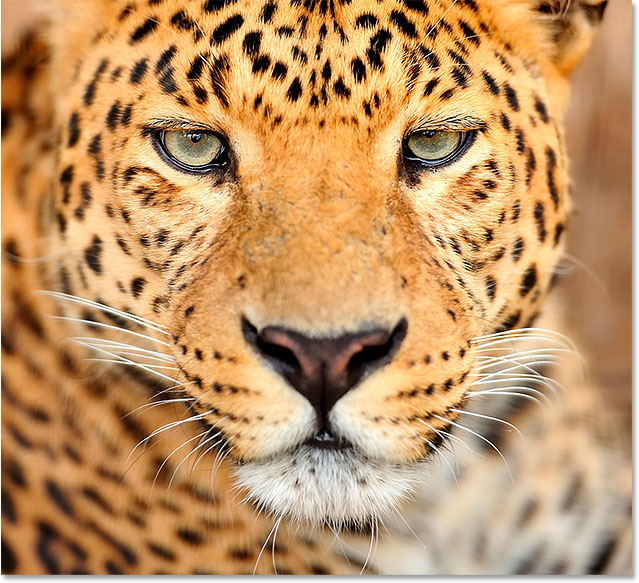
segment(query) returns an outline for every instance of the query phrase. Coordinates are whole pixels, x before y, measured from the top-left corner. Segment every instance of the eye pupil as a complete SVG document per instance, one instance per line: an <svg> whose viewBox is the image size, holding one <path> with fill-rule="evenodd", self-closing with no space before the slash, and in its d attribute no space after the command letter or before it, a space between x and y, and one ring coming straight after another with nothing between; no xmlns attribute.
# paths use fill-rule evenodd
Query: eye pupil
<svg viewBox="0 0 639 583"><path fill-rule="evenodd" d="M201 134L197 133L190 133L192 134L188 134L188 136L191 141L192 142L196 144L200 142L202 138Z"/></svg>

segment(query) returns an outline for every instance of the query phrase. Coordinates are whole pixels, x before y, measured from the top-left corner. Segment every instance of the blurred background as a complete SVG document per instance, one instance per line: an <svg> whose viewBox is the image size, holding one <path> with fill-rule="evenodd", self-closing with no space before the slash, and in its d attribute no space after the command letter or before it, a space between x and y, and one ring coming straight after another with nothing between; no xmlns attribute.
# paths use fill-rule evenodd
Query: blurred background
<svg viewBox="0 0 639 583"><path fill-rule="evenodd" d="M557 293L563 296L570 335L578 344L588 363L591 378L603 391L607 401L620 412L629 431L631 420L631 253L632 219L631 184L631 96L632 6L630 0L610 0L600 29L590 51L572 74L573 86L572 98L566 121L566 134L572 180L575 210L569 235L568 256L564 262ZM34 19L34 1L2 0L2 48L11 44L22 28Z"/></svg>
<svg viewBox="0 0 639 583"><path fill-rule="evenodd" d="M631 152L632 148L632 6L630 0L610 0L600 29L589 52L572 74L573 90L566 121L566 137L575 210L568 237L568 256L563 263L567 273L561 277L557 290L562 295L571 334L586 358L591 378L604 392L607 401L618 409L629 431L631 420L631 382L632 298L631 294L632 186Z"/></svg>

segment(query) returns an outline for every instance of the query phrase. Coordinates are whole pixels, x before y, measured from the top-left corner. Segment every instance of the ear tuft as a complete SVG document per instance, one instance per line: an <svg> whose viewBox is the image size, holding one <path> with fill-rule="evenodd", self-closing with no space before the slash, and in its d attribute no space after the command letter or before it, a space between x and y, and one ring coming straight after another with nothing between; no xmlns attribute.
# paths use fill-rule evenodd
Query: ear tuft
<svg viewBox="0 0 639 583"><path fill-rule="evenodd" d="M579 61L590 46L593 37L602 19L608 0L539 0L532 6L535 18L545 29L551 53L550 57L559 71L565 75L569 73Z"/></svg>

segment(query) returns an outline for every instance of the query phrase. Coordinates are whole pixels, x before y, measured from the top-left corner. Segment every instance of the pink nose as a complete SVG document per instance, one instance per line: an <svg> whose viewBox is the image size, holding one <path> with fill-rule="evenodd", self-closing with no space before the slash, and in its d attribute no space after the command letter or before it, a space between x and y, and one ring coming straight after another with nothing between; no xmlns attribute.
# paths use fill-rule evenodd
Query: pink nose
<svg viewBox="0 0 639 583"><path fill-rule="evenodd" d="M326 417L334 404L366 375L388 363L404 338L408 326L403 319L393 330L375 329L346 334L331 338L312 338L291 330L279 327L265 327L259 333L248 321L244 320L244 335L247 340L284 378L316 408L321 429L327 426Z"/></svg>

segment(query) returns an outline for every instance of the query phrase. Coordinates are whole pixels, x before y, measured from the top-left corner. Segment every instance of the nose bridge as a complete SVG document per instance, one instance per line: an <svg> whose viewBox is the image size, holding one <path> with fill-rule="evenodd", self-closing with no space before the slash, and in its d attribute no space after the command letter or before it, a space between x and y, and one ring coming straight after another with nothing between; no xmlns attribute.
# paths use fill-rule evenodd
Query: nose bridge
<svg viewBox="0 0 639 583"><path fill-rule="evenodd" d="M390 325L397 314L387 318L377 308L394 293L393 269L387 260L389 221L386 203L390 187L372 178L357 158L364 155L361 150L340 156L321 147L312 148L308 145L291 154L291 160L278 160L267 174L256 179L246 194L252 215L250 227L242 236L240 251L251 272L255 274L261 293L254 298L255 311L251 316L264 325L276 324L280 316L283 323L290 326L296 314L305 314L304 328L325 326L328 334L328 322L344 321L344 313L349 304L361 314L363 307L369 307L370 320ZM259 311L268 311L270 316L261 317ZM300 175L299 167L306 168Z"/></svg>

